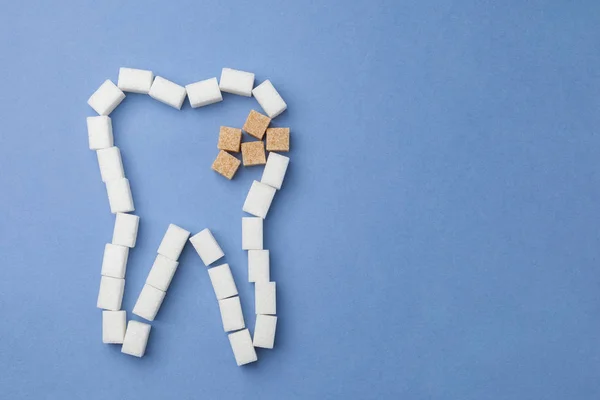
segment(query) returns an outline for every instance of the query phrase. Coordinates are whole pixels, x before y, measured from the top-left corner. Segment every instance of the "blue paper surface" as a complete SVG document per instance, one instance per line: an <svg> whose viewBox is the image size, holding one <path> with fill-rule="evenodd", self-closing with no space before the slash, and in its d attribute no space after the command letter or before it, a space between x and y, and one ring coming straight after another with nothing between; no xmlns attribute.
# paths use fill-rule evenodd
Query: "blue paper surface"
<svg viewBox="0 0 600 400"><path fill-rule="evenodd" d="M600 156L600 6L599 2L391 1L111 1L3 2L0 13L0 138L0 258L0 398L18 399L598 399L600 394L600 178L597 167ZM265 246L271 250L272 279L277 282L278 327L274 350L258 349L258 362L239 369L235 364L205 267L190 245L184 249L177 272L152 329L146 356L142 360L121 354L119 346L101 344L101 312L96 307L103 247L112 237L113 222L94 152L87 149L86 117L95 114L85 101L106 78L116 82L119 66L148 69L181 85L220 75L223 66L256 73L256 84L270 78L289 107L272 125L291 128L291 162L282 190L277 193L265 224ZM130 253L123 306L130 314L169 222L194 232L209 227L223 248L238 285L247 327L254 330L254 286L247 282L246 255L241 249L241 208L252 180L260 178L262 167L241 168L232 182L211 171L220 124L241 127L249 110L259 107L254 99L225 94L223 102L203 108L175 110L144 95L130 94L112 115L115 137L141 220L137 245Z"/></svg>

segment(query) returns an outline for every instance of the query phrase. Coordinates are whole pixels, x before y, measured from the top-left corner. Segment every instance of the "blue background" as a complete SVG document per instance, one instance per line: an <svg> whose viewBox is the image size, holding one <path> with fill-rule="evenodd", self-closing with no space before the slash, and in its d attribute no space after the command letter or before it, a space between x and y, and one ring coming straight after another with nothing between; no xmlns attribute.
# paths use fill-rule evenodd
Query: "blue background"
<svg viewBox="0 0 600 400"><path fill-rule="evenodd" d="M133 1L3 2L0 23L1 77L0 216L0 387L2 399L329 399L598 399L600 395L600 176L597 169L600 156L600 3L593 1L308 1L232 2L191 0L177 2ZM113 223L94 153L88 149L85 117L94 114L85 101L107 77L115 81L120 66L146 68L181 85L220 75L222 66L256 72L257 82L270 78L290 107L273 125L292 127L292 148L289 172L265 223L265 243L272 253L272 278L277 281L279 322L275 350L258 350L259 362L240 369L235 364L206 271L191 245L184 250L179 268L151 332L147 354L142 360L120 354L120 347L101 344L101 313L96 306L103 246L111 239ZM248 327L254 328L253 286L246 282L246 260L240 238L241 207L252 179L260 178L262 167L243 168L231 183L211 171L219 125L241 126L256 100L225 94L225 102L205 108L177 111L142 95L129 95L111 116L141 222L137 247L130 253L124 308L131 311L169 222L195 232L209 226L222 246L237 282Z"/></svg>

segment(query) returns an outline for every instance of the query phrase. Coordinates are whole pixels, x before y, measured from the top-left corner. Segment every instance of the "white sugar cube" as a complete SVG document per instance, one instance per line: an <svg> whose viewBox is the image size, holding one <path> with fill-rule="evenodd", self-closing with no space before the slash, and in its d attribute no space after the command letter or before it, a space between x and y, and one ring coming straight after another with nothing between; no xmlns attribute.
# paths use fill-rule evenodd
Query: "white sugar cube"
<svg viewBox="0 0 600 400"><path fill-rule="evenodd" d="M147 284L145 284L137 300L132 312L137 315L149 321L153 321L160 308L165 295L165 292Z"/></svg>
<svg viewBox="0 0 600 400"><path fill-rule="evenodd" d="M257 315L255 325L253 343L254 347L257 347L271 349L274 347L275 331L276 333L277 316L265 315Z"/></svg>
<svg viewBox="0 0 600 400"><path fill-rule="evenodd" d="M212 234L208 228L207 228L190 238L190 241L196 250L205 265L208 266L224 256L224 254L222 250Z"/></svg>
<svg viewBox="0 0 600 400"><path fill-rule="evenodd" d="M270 278L270 267L269 250L248 250L248 272L249 282L269 282Z"/></svg>
<svg viewBox="0 0 600 400"><path fill-rule="evenodd" d="M122 101L125 98L125 94L110 80L106 80L90 97L87 102L99 115L105 116L110 114Z"/></svg>
<svg viewBox="0 0 600 400"><path fill-rule="evenodd" d="M211 282L217 298L219 300L230 297L238 295L238 291L229 266L228 264L222 264L222 265L209 269L208 271Z"/></svg>
<svg viewBox="0 0 600 400"><path fill-rule="evenodd" d="M103 343L112 344L122 344L124 339L126 328L126 311L102 311L102 337Z"/></svg>
<svg viewBox="0 0 600 400"><path fill-rule="evenodd" d="M276 282L255 282L255 314L276 315Z"/></svg>
<svg viewBox="0 0 600 400"><path fill-rule="evenodd" d="M106 185L111 212L116 213L120 212L122 213L135 211L129 181L125 178L118 179L106 182Z"/></svg>
<svg viewBox="0 0 600 400"><path fill-rule="evenodd" d="M264 219L267 214L276 191L276 189L266 184L254 180L243 205L243 211Z"/></svg>
<svg viewBox="0 0 600 400"><path fill-rule="evenodd" d="M101 280L99 293L97 301L97 307L103 309L115 311L120 310L122 301L125 283L125 280L106 276L102 276Z"/></svg>
<svg viewBox="0 0 600 400"><path fill-rule="evenodd" d="M156 76L149 92L149 95L153 98L161 102L177 109L181 109L184 100L186 95L186 91L184 87L159 76Z"/></svg>
<svg viewBox="0 0 600 400"><path fill-rule="evenodd" d="M245 328L244 319L240 301L240 298L237 296L218 301L223 325L224 331L227 332L238 330Z"/></svg>
<svg viewBox="0 0 600 400"><path fill-rule="evenodd" d="M263 219L258 217L242 217L242 250L259 249L263 249Z"/></svg>
<svg viewBox="0 0 600 400"><path fill-rule="evenodd" d="M89 147L92 150L97 150L112 147L114 143L114 141L111 118L107 116L97 116L95 117L87 117L87 123Z"/></svg>
<svg viewBox="0 0 600 400"><path fill-rule="evenodd" d="M123 246L111 244L106 244L103 258L101 275L122 279L125 277L129 248Z"/></svg>
<svg viewBox="0 0 600 400"><path fill-rule="evenodd" d="M187 231L174 224L170 224L165 235L162 240L159 247L157 252L162 255L171 259L172 260L177 261L183 249L190 234L191 233Z"/></svg>
<svg viewBox="0 0 600 400"><path fill-rule="evenodd" d="M135 247L137 236L140 216L122 213L116 213L115 223L113 233L112 243L118 245L125 246L131 248Z"/></svg>
<svg viewBox="0 0 600 400"><path fill-rule="evenodd" d="M257 361L257 357L248 328L240 331L229 334L228 336L234 355L237 365L240 366L253 362Z"/></svg>
<svg viewBox="0 0 600 400"><path fill-rule="evenodd" d="M251 97L255 74L252 73L223 67L219 85L221 91L224 92L235 94L242 96Z"/></svg>
<svg viewBox="0 0 600 400"><path fill-rule="evenodd" d="M119 71L118 81L117 86L123 91L144 94L148 94L152 85L154 76L152 71L122 67Z"/></svg>
<svg viewBox="0 0 600 400"><path fill-rule="evenodd" d="M179 263L168 258L162 255L158 254L154 262L146 281L146 284L165 292L167 291Z"/></svg>
<svg viewBox="0 0 600 400"><path fill-rule="evenodd" d="M287 105L269 80L266 80L251 91L253 95L267 115L272 119L276 117L286 110Z"/></svg>
<svg viewBox="0 0 600 400"><path fill-rule="evenodd" d="M133 320L130 320L127 327L121 351L123 353L138 357L142 357L145 353L151 327L151 325Z"/></svg>
<svg viewBox="0 0 600 400"><path fill-rule="evenodd" d="M212 104L223 100L216 77L186 85L185 87L190 104L192 108L196 108Z"/></svg>
<svg viewBox="0 0 600 400"><path fill-rule="evenodd" d="M261 182L277 189L281 189L282 183L284 179L289 162L289 158L285 156L276 153L270 152L268 157L267 162L263 171Z"/></svg>
<svg viewBox="0 0 600 400"><path fill-rule="evenodd" d="M120 151L118 147L114 146L108 148L97 150L97 157L103 183L121 178L124 178L124 170Z"/></svg>

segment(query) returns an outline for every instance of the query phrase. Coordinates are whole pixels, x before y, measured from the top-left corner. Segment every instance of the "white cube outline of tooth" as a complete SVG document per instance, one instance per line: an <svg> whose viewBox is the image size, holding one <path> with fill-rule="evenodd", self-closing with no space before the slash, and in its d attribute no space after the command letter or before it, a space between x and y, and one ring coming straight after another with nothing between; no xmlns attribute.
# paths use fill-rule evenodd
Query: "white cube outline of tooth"
<svg viewBox="0 0 600 400"><path fill-rule="evenodd" d="M110 173L104 179L108 193L129 197L124 199L110 199L112 213L136 217L137 223L128 222L127 231L123 233L122 242L109 244L129 249L135 247L139 217L128 213L135 211L128 180L123 170L119 147L115 146L112 131L112 122L109 116L126 97L125 92L146 94L176 109L180 109L187 96L193 109L222 101L222 91L248 97L254 97L272 120L287 109L287 105L268 78L256 86L254 73L224 67L221 72L221 79L210 78L181 86L156 74L152 71L123 67L119 70L119 79L116 84L109 79L105 80L88 99L88 104L100 115L88 117L88 126L89 148L96 151L103 150L100 154L109 153L105 150L114 146L115 157L120 163L121 172L105 171ZM262 181L254 181L252 185L276 190L261 199L265 203L258 210L247 207L248 195L243 210L257 218L265 219L276 191L280 189L287 167L287 161L282 173L263 175ZM124 279L107 276L102 280L113 282L121 281L120 296L122 298L124 290ZM99 303L98 308L104 308L106 315L117 313L115 309L121 307L101 307ZM262 250L262 246L251 245L243 247L255 247L247 250L266 252L268 261L268 250ZM275 283L264 279L258 286L272 285L274 293ZM224 76L233 77L234 82L223 82ZM163 92L157 93L158 86L152 87L156 84L162 85ZM225 297L220 302L234 301L232 297ZM171 260L177 267L180 250L175 260ZM289 163L289 158L276 154L276 158L286 159ZM233 288L239 301L239 296L233 280ZM169 259L159 251L157 257ZM165 293L161 290L145 283L152 289ZM149 333L149 324L137 323L148 327L146 338ZM116 240L118 229L113 235L113 242ZM166 277L163 289L167 289L168 285ZM274 308L272 318L277 319ZM138 356L142 356L145 349L145 343L144 348ZM119 181L119 186L115 186L115 181ZM110 192L114 188L120 192ZM233 333L242 334L242 330ZM114 204L112 200L119 200Z"/></svg>

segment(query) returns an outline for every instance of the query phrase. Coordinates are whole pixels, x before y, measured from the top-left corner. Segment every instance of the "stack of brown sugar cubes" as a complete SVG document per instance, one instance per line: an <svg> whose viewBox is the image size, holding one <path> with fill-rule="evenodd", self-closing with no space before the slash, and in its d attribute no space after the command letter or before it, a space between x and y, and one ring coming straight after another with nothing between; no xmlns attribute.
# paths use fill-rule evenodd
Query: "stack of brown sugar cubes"
<svg viewBox="0 0 600 400"><path fill-rule="evenodd" d="M212 169L228 179L232 179L240 165L240 159L229 153L239 153L241 148L243 166L249 166L262 165L266 164L265 144L262 138L266 135L266 150L269 151L289 152L289 142L290 128L268 128L271 118L254 110L251 110L242 128L243 129L221 126L217 146L220 151L217 157L212 165ZM243 131L259 140L241 143Z"/></svg>

